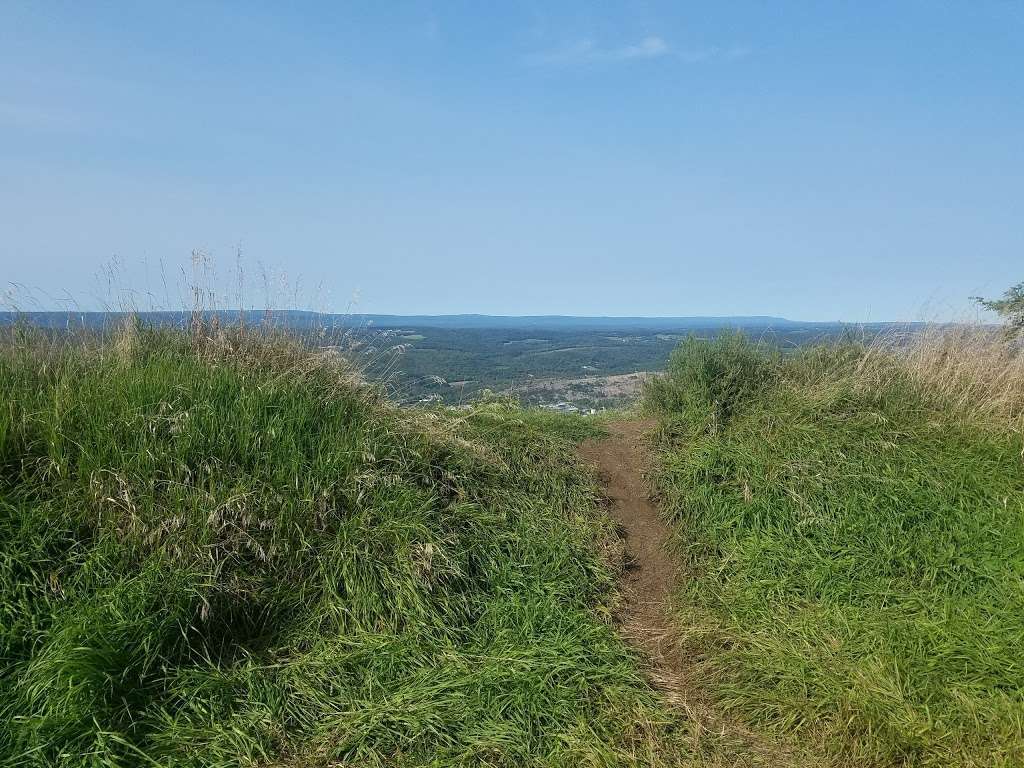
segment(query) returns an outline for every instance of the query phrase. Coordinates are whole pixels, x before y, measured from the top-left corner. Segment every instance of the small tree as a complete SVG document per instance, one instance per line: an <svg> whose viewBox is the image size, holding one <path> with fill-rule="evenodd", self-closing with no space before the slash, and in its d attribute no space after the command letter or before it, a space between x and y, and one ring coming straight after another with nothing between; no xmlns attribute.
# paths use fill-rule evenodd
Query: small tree
<svg viewBox="0 0 1024 768"><path fill-rule="evenodd" d="M1007 290L1000 299L987 299L980 297L973 297L976 302L984 308L995 312L1005 319L1011 326L1024 329L1024 281Z"/></svg>

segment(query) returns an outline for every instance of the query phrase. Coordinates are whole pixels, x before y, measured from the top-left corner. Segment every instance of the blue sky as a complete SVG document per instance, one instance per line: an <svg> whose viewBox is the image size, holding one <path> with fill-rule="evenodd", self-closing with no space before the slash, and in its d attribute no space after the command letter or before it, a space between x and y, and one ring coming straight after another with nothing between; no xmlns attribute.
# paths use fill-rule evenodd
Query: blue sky
<svg viewBox="0 0 1024 768"><path fill-rule="evenodd" d="M321 309L375 312L628 315L773 314L799 319L884 320L958 315L970 294L999 292L1024 278L1024 2L550 3L493 4L472 2L260 3L3 3L0 19L0 281L29 288L42 304L56 305L68 293L86 308L104 300L103 265L118 257L117 283L166 303L158 270L174 275L193 249L203 249L227 273L241 245L248 286L261 282L261 264L294 296ZM263 304L261 288L247 291L249 304Z"/></svg>

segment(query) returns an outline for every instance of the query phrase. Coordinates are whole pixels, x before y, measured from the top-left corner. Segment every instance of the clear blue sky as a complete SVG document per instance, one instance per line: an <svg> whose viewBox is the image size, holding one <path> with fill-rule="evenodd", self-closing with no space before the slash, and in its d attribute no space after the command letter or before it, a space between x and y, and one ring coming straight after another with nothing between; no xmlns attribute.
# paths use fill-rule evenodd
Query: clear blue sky
<svg viewBox="0 0 1024 768"><path fill-rule="evenodd" d="M227 267L240 243L251 284L262 261L326 309L345 309L355 294L365 312L631 315L776 314L798 319L883 320L956 314L973 292L996 293L1024 278L1024 2L943 2L521 3L501 9L479 2L251 3L22 3L0 4L0 278L55 297L67 290L86 306L95 299L100 266L116 254L130 288L160 292L153 274L162 261L173 272L198 247Z"/></svg>

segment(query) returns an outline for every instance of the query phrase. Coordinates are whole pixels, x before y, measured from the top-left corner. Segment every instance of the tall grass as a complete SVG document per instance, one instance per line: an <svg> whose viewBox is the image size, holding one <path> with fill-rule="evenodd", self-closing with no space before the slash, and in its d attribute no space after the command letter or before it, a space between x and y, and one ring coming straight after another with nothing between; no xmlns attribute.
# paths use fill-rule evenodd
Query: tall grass
<svg viewBox="0 0 1024 768"><path fill-rule="evenodd" d="M613 575L596 553L611 530L595 506L596 488L573 460L573 441L589 428L580 420L544 420L495 402L456 415L402 413L365 385L343 359L241 331L188 334L131 326L116 339L70 344L14 328L0 345L0 763L7 766L468 765L651 765L664 757L656 737L669 722L607 620Z"/></svg>
<svg viewBox="0 0 1024 768"><path fill-rule="evenodd" d="M984 329L949 329L916 339L811 349L784 356L736 337L681 345L664 379L650 384L645 403L662 417L662 452L654 483L668 516L677 524L679 552L693 575L679 601L680 617L721 702L751 720L827 744L832 752L864 765L1024 765L1024 442L1021 435L1021 352L1014 338ZM726 386L706 378L727 370Z"/></svg>
<svg viewBox="0 0 1024 768"><path fill-rule="evenodd" d="M953 326L932 326L909 335L891 334L877 338L864 356L859 372L862 377L870 376L905 375L924 391L925 396L941 401L945 406L974 419L1019 430L1024 429L1024 332L1020 328L968 325Z"/></svg>

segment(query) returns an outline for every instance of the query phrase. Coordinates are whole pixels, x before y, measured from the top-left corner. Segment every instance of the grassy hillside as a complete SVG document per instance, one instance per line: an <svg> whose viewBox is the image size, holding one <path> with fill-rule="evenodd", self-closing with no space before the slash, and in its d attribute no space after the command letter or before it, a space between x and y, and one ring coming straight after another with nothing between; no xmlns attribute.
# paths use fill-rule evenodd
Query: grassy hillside
<svg viewBox="0 0 1024 768"><path fill-rule="evenodd" d="M1019 346L1008 337L980 331L920 338L910 344L817 348L788 357L735 336L683 343L672 356L668 376L649 385L645 403L661 417L661 457L654 482L668 516L677 523L679 552L694 577L679 602L680 615L720 700L745 718L823 742L858 765L1024 765L1024 442L1020 425L1024 402L1024 369Z"/></svg>
<svg viewBox="0 0 1024 768"><path fill-rule="evenodd" d="M612 576L596 553L607 543L608 523L595 509L596 489L574 460L573 442L587 431L582 421L530 415L497 403L454 415L402 413L377 396L337 357L311 355L295 344L221 333L213 340L133 328L111 343L60 344L12 329L0 348L0 763L13 766L410 765L647 765L657 761L654 736L668 721L606 620Z"/></svg>

